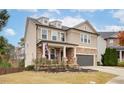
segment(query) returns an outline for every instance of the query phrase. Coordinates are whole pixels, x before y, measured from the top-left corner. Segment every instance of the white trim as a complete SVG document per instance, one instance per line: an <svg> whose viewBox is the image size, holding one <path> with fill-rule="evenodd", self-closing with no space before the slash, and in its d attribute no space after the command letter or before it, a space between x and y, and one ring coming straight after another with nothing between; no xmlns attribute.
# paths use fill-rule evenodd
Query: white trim
<svg viewBox="0 0 124 93"><path fill-rule="evenodd" d="M44 40L48 40L48 29L44 28L41 28L40 33L40 39ZM47 34L47 39L43 39L42 36L42 31L45 30L46 30Z"/></svg>
<svg viewBox="0 0 124 93"><path fill-rule="evenodd" d="M96 54L90 54L80 53L76 53L76 57L78 55L89 55L93 56L93 66L96 66Z"/></svg>
<svg viewBox="0 0 124 93"><path fill-rule="evenodd" d="M94 47L89 47L81 46L76 46L79 48L83 48L94 49L98 49Z"/></svg>
<svg viewBox="0 0 124 93"><path fill-rule="evenodd" d="M51 30L51 40L54 41L58 41L58 36L59 38L58 34L59 36L58 31L52 31ZM56 40L52 40L52 36L54 35L52 35L54 32L58 33L57 34Z"/></svg>
<svg viewBox="0 0 124 93"><path fill-rule="evenodd" d="M84 33L80 33L80 42L83 43L84 43ZM83 41L81 41L81 36L83 36Z"/></svg>
<svg viewBox="0 0 124 93"><path fill-rule="evenodd" d="M94 54L90 54L82 53L76 53L76 55L97 55L93 53Z"/></svg>
<svg viewBox="0 0 124 93"><path fill-rule="evenodd" d="M91 44L91 35L89 34L84 33L80 33L80 43L89 44ZM83 37L83 43L81 40L81 34ZM86 35L87 42L85 42L85 37ZM90 43L87 41L90 40Z"/></svg>
<svg viewBox="0 0 124 93"><path fill-rule="evenodd" d="M65 42L66 40L65 32L64 34L64 32L60 32L60 40L61 42ZM64 35L64 41L61 40L61 33L63 33Z"/></svg>

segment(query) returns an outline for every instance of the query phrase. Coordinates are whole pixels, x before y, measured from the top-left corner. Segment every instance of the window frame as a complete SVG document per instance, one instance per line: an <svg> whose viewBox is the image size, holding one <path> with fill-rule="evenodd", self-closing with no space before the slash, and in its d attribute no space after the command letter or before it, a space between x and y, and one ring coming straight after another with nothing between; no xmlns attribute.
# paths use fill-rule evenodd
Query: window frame
<svg viewBox="0 0 124 93"><path fill-rule="evenodd" d="M48 40L48 29L44 28L41 28L41 39L43 40ZM43 30L46 30L46 35L47 35L46 39L45 39L42 37L43 33Z"/></svg>
<svg viewBox="0 0 124 93"><path fill-rule="evenodd" d="M112 39L110 39L109 42L111 44L113 44L114 40Z"/></svg>
<svg viewBox="0 0 124 93"><path fill-rule="evenodd" d="M64 32L60 32L60 39L61 42L65 42L65 33ZM64 34L64 41L62 41L62 35L61 34Z"/></svg>
<svg viewBox="0 0 124 93"><path fill-rule="evenodd" d="M51 31L51 40L55 41L58 41L58 32L56 31ZM56 38L56 40L52 40L54 39L52 37L56 35L52 34L56 32L57 33Z"/></svg>
<svg viewBox="0 0 124 93"><path fill-rule="evenodd" d="M80 33L80 41L81 43L90 44L91 42L91 35L83 33ZM85 38L86 39L86 43L85 40ZM83 38L83 42L82 40ZM89 41L90 39L90 43ZM86 35L86 38L85 37ZM82 38L82 39L81 40L81 38Z"/></svg>
<svg viewBox="0 0 124 93"><path fill-rule="evenodd" d="M91 35L87 35L88 39L87 37L88 41L87 43L90 44L91 42ZM89 41L90 39L90 43Z"/></svg>
<svg viewBox="0 0 124 93"><path fill-rule="evenodd" d="M81 43L84 43L84 34L83 33L80 33L80 41ZM83 38L83 42L81 38ZM83 37L82 36L83 36Z"/></svg>

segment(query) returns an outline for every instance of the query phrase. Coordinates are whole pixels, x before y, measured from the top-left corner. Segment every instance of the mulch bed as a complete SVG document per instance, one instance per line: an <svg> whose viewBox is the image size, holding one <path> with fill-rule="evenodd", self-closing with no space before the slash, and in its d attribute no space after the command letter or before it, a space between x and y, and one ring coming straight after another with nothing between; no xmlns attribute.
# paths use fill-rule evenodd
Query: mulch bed
<svg viewBox="0 0 124 93"><path fill-rule="evenodd" d="M69 67L55 66L39 66L41 67L37 70L35 71L39 71L52 72L98 72L98 70L86 69L78 67L80 66Z"/></svg>

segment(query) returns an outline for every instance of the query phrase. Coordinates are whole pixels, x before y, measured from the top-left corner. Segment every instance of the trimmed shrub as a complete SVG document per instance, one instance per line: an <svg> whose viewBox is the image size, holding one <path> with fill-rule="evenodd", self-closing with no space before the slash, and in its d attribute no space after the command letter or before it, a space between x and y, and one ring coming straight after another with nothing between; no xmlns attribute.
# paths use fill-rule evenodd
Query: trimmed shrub
<svg viewBox="0 0 124 93"><path fill-rule="evenodd" d="M25 70L30 71L34 70L34 65L28 65L25 69Z"/></svg>
<svg viewBox="0 0 124 93"><path fill-rule="evenodd" d="M118 62L117 52L116 49L106 48L105 54L103 55L102 56L102 62L103 66L117 66Z"/></svg>

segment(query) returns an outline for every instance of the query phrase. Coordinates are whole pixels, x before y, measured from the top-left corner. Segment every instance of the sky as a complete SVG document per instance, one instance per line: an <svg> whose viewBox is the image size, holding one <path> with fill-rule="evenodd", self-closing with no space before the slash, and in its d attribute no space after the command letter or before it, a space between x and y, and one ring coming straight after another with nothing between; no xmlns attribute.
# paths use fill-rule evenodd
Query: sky
<svg viewBox="0 0 124 93"><path fill-rule="evenodd" d="M114 9L29 9L10 9L12 10L8 10L10 17L8 21L7 25L0 34L1 35L7 38L8 42L16 46L18 46L18 41L19 43L20 38L24 37L25 29L26 18L29 17L37 18L43 16L48 17L50 21L56 19L62 21L62 23L63 25L71 27L77 24L86 20L88 20L98 32L102 31L116 31L123 30L124 28L124 10Z"/></svg>

